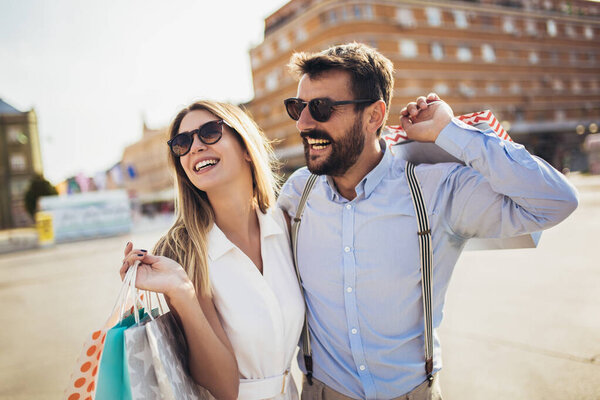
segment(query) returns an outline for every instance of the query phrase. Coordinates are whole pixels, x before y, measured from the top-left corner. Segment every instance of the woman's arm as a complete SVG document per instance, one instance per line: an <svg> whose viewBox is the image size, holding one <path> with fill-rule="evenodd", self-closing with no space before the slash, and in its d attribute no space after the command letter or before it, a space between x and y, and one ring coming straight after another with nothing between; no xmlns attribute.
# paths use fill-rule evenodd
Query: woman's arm
<svg viewBox="0 0 600 400"><path fill-rule="evenodd" d="M170 309L174 312L184 331L189 351L189 360L191 376L196 382L210 391L212 395L218 399L237 399L239 387L239 373L233 349L222 327L212 300L208 297L198 293L181 265L166 257L149 255L146 251L132 249L133 245L129 243L125 250L126 257L120 273L123 277L127 270L137 259L141 262L137 273L136 286L140 289L163 293Z"/></svg>

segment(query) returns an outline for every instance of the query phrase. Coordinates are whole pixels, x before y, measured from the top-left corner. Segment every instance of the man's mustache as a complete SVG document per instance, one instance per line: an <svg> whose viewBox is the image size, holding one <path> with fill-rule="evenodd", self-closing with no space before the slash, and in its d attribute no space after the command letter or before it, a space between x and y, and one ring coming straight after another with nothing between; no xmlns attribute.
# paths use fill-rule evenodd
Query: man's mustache
<svg viewBox="0 0 600 400"><path fill-rule="evenodd" d="M308 138L315 139L322 139L327 140L331 142L333 142L333 140L329 134L325 131L321 130L315 130L304 131L300 133L301 136L304 140Z"/></svg>

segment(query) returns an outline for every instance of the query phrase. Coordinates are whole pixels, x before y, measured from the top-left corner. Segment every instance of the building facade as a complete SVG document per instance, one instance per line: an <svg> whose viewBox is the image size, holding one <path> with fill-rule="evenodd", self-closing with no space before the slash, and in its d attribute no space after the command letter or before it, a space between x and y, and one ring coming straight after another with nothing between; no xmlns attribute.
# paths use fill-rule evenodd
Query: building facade
<svg viewBox="0 0 600 400"><path fill-rule="evenodd" d="M34 110L23 112L18 110L0 99L0 229L7 229L31 226L34 222L27 212L24 203L24 196L29 186L31 180L36 174L43 175L43 170L37 124L37 118Z"/></svg>
<svg viewBox="0 0 600 400"><path fill-rule="evenodd" d="M168 133L167 128L157 129L149 129L144 123L142 139L130 145L125 148L120 166L122 173L122 178L125 187L136 208L143 212L152 214L156 212L163 211L167 208L172 211L174 195L174 187L173 172L169 166L168 159L168 148L166 143L168 139Z"/></svg>
<svg viewBox="0 0 600 400"><path fill-rule="evenodd" d="M294 125L284 110L283 99L295 96L297 83L287 70L290 57L295 51L318 52L333 45L356 41L375 47L392 61L395 67L395 87L388 125L398 125L400 108L418 96L434 91L450 104L457 115L487 109L492 110L513 138L560 169L587 170L587 161L581 147L586 135L595 133L600 120L600 3L583 0L560 1L556 0L450 1L403 0L292 0L265 20L264 41L250 50L255 98L246 106L269 137L278 141L277 153L290 171L303 164L301 142Z"/></svg>

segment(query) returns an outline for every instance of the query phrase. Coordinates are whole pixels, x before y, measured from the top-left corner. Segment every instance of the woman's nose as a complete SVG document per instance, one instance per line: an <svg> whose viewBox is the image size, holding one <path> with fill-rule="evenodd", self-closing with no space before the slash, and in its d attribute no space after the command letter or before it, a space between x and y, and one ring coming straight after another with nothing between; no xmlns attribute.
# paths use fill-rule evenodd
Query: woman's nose
<svg viewBox="0 0 600 400"><path fill-rule="evenodd" d="M207 145L200 140L199 136L196 132L192 137L192 141L191 150L190 150L193 154L193 152L202 151L206 149Z"/></svg>

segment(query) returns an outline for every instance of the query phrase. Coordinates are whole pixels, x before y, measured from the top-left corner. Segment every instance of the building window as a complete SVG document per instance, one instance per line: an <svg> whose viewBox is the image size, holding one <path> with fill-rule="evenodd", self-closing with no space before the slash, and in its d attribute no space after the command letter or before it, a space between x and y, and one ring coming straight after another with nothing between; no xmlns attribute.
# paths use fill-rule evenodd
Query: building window
<svg viewBox="0 0 600 400"><path fill-rule="evenodd" d="M465 82L461 82L459 85L458 90L459 92L462 96L470 98L470 97L474 97L476 93L476 90L469 84Z"/></svg>
<svg viewBox="0 0 600 400"><path fill-rule="evenodd" d="M558 121L564 121L566 118L566 114L565 110L560 109L556 109L554 115L554 119Z"/></svg>
<svg viewBox="0 0 600 400"><path fill-rule="evenodd" d="M301 42L305 41L308 37L306 30L302 26L295 31L295 39L297 42Z"/></svg>
<svg viewBox="0 0 600 400"><path fill-rule="evenodd" d="M582 88L581 83L579 80L573 80L571 84L571 91L576 94L578 94L582 92Z"/></svg>
<svg viewBox="0 0 600 400"><path fill-rule="evenodd" d="M441 17L441 13L440 9L433 7L427 7L425 10L428 22L429 25L432 26L437 27L441 26L442 22Z"/></svg>
<svg viewBox="0 0 600 400"><path fill-rule="evenodd" d="M565 27L565 32L567 36L571 38L575 38L577 34L576 35L576 30L574 26L570 24L567 24Z"/></svg>
<svg viewBox="0 0 600 400"><path fill-rule="evenodd" d="M288 36L281 36L278 41L278 46L281 51L287 51L290 47L290 43L287 37Z"/></svg>
<svg viewBox="0 0 600 400"><path fill-rule="evenodd" d="M529 62L532 64L538 64L539 60L539 57L537 53L538 52L532 51L529 54Z"/></svg>
<svg viewBox="0 0 600 400"><path fill-rule="evenodd" d="M25 135L20 127L16 126L10 126L7 128L7 132L8 140L9 144L23 144L23 145L28 143L28 139L27 135Z"/></svg>
<svg viewBox="0 0 600 400"><path fill-rule="evenodd" d="M373 9L371 5L369 4L367 5L365 5L363 9L364 13L365 19L370 20L372 20L374 16Z"/></svg>
<svg viewBox="0 0 600 400"><path fill-rule="evenodd" d="M554 50L551 50L550 53L550 60L552 64L558 64L559 62L559 56L558 51Z"/></svg>
<svg viewBox="0 0 600 400"><path fill-rule="evenodd" d="M343 21L347 21L349 19L349 15L346 7L343 7L341 10L341 18L339 18Z"/></svg>
<svg viewBox="0 0 600 400"><path fill-rule="evenodd" d="M333 24L335 24L337 21L337 15L335 10L330 10L327 14L327 19L328 23Z"/></svg>
<svg viewBox="0 0 600 400"><path fill-rule="evenodd" d="M268 74L265 79L265 86L267 90L268 91L272 91L276 89L277 89L279 81L279 72L280 71L276 70Z"/></svg>
<svg viewBox="0 0 600 400"><path fill-rule="evenodd" d="M503 21L503 30L506 34L507 33L511 34L516 32L516 28L515 23L513 18L509 17L505 17Z"/></svg>
<svg viewBox="0 0 600 400"><path fill-rule="evenodd" d="M498 85L497 84L492 82L488 82L486 85L486 93L489 95L496 95L500 93L500 89Z"/></svg>
<svg viewBox="0 0 600 400"><path fill-rule="evenodd" d="M396 10L396 19L398 23L402 26L407 27L415 27L416 25L413 13L411 9L405 8L399 8L397 9Z"/></svg>
<svg viewBox="0 0 600 400"><path fill-rule="evenodd" d="M461 10L454 10L453 13L454 14L455 26L460 29L466 29L468 26L468 22L467 17L465 12Z"/></svg>
<svg viewBox="0 0 600 400"><path fill-rule="evenodd" d="M272 47L268 44L266 44L263 49L263 55L265 60L267 60L271 59L274 55Z"/></svg>
<svg viewBox="0 0 600 400"><path fill-rule="evenodd" d="M527 34L531 36L537 36L537 24L535 20L526 20L525 22L525 26Z"/></svg>
<svg viewBox="0 0 600 400"><path fill-rule="evenodd" d="M257 68L260 64L260 57L258 52L255 52L253 56L251 56L251 63L253 68Z"/></svg>
<svg viewBox="0 0 600 400"><path fill-rule="evenodd" d="M472 54L470 48L464 45L462 45L457 48L457 52L456 55L458 60L462 62L468 62L472 60Z"/></svg>
<svg viewBox="0 0 600 400"><path fill-rule="evenodd" d="M17 154L11 154L10 157L10 166L11 170L17 172L21 172L26 170L26 160L24 155L19 153L15 153Z"/></svg>
<svg viewBox="0 0 600 400"><path fill-rule="evenodd" d="M444 95L448 94L450 90L449 89L448 85L445 83L441 82L434 85L433 90L436 94L440 95Z"/></svg>
<svg viewBox="0 0 600 400"><path fill-rule="evenodd" d="M431 43L431 55L433 59L439 61L443 59L444 57L444 52L442 44L438 42L435 42Z"/></svg>
<svg viewBox="0 0 600 400"><path fill-rule="evenodd" d="M399 45L402 56L406 58L415 58L418 54L418 48L416 43L414 40L404 39L402 40L401 40Z"/></svg>
<svg viewBox="0 0 600 400"><path fill-rule="evenodd" d="M510 93L514 95L517 95L521 93L521 85L517 82L511 82L509 89Z"/></svg>
<svg viewBox="0 0 600 400"><path fill-rule="evenodd" d="M552 82L552 87L554 91L558 92L562 92L564 89L564 85L562 80L558 79L554 79Z"/></svg>
<svg viewBox="0 0 600 400"><path fill-rule="evenodd" d="M588 63L593 66L595 65L596 61L596 53L592 51L589 51L587 54L588 59Z"/></svg>
<svg viewBox="0 0 600 400"><path fill-rule="evenodd" d="M584 29L584 35L586 39L590 40L594 38L594 34L593 29L591 26L585 26Z"/></svg>
<svg viewBox="0 0 600 400"><path fill-rule="evenodd" d="M355 18L357 19L361 19L362 17L362 9L360 5L354 5L353 8L353 13Z"/></svg>
<svg viewBox="0 0 600 400"><path fill-rule="evenodd" d="M570 51L569 54L569 62L572 64L576 64L578 60L577 59L577 53L574 51Z"/></svg>
<svg viewBox="0 0 600 400"><path fill-rule="evenodd" d="M495 62L496 58L494 50L492 46L488 44L482 44L481 49L482 58L485 62L492 63L490 62Z"/></svg>
<svg viewBox="0 0 600 400"><path fill-rule="evenodd" d="M548 35L552 37L556 37L558 32L557 26L554 20L548 20L546 24L547 26L547 31Z"/></svg>

